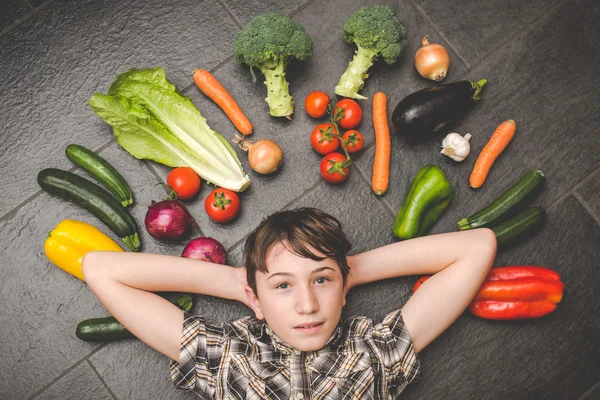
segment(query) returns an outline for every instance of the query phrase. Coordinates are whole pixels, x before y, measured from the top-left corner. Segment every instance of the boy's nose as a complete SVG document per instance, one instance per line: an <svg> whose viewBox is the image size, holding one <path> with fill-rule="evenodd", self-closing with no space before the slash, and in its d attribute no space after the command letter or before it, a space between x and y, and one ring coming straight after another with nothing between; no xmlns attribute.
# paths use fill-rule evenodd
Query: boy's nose
<svg viewBox="0 0 600 400"><path fill-rule="evenodd" d="M318 302L314 293L310 290L304 290L303 292L302 290L296 303L296 311L300 314L309 314L317 312L319 308Z"/></svg>

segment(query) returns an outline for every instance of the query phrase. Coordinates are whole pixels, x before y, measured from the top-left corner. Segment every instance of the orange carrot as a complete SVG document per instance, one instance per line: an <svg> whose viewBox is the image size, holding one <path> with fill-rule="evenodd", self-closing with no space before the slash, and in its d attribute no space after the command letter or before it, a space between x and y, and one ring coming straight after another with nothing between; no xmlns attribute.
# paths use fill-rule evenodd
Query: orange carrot
<svg viewBox="0 0 600 400"><path fill-rule="evenodd" d="M377 92L373 98L373 121L376 145L372 179L372 189L378 195L382 195L387 191L389 182L389 169L391 149L390 134L387 117L387 96L382 92Z"/></svg>
<svg viewBox="0 0 600 400"><path fill-rule="evenodd" d="M470 186L474 188L478 188L482 186L494 162L505 149L513 138L516 130L516 124L514 120L507 120L499 125L496 129L489 141L481 151L475 163L470 179Z"/></svg>
<svg viewBox="0 0 600 400"><path fill-rule="evenodd" d="M201 69L196 69L193 74L194 81L201 91L218 105L226 114L234 125L244 136L252 133L253 128L251 123L231 95L209 71Z"/></svg>

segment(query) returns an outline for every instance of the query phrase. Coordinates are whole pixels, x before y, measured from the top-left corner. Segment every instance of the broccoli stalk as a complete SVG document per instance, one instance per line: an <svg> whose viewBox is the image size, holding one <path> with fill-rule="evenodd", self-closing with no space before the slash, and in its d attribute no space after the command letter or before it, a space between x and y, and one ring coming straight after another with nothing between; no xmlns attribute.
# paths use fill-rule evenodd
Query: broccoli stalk
<svg viewBox="0 0 600 400"><path fill-rule="evenodd" d="M363 6L352 16L345 21L343 29L343 38L348 43L354 43L357 47L354 57L335 88L335 93L341 96L358 99L367 99L358 93L364 86L364 82L368 76L368 70L380 55L387 64L394 64L407 48L407 36L403 23L390 6L376 5L374 6Z"/></svg>
<svg viewBox="0 0 600 400"><path fill-rule="evenodd" d="M312 56L312 40L305 32L303 27L296 23L291 18L275 13L265 13L251 20L236 36L234 43L234 54L237 62L249 65L251 69L255 67L261 70L265 77L265 84L267 88L267 96L265 100L269 106L270 114L276 117L285 117L290 119L293 112L293 100L289 92L289 84L286 78L285 70L288 63L292 58L306 60Z"/></svg>

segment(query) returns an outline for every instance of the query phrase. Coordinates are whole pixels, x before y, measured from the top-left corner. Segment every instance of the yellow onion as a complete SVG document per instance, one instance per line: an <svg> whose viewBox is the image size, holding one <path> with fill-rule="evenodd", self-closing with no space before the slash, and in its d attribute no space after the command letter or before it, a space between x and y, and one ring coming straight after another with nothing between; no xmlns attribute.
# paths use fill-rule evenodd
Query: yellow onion
<svg viewBox="0 0 600 400"><path fill-rule="evenodd" d="M422 40L422 47L417 52L415 56L415 66L421 76L430 80L441 81L445 78L450 65L450 58L448 53L444 47L438 44L430 44L428 40L428 34Z"/></svg>
<svg viewBox="0 0 600 400"><path fill-rule="evenodd" d="M250 166L255 172L262 174L270 174L276 171L282 164L283 153L279 145L273 141L264 139L254 143L248 140L239 141L240 146L244 151L248 151L248 158Z"/></svg>

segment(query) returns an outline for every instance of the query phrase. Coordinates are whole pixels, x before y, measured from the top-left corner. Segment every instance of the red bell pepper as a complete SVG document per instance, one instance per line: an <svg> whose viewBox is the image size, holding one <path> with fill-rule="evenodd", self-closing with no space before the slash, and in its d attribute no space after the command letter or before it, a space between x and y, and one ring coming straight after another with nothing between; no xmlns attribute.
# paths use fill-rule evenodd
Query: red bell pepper
<svg viewBox="0 0 600 400"><path fill-rule="evenodd" d="M468 309L475 315L485 319L504 320L537 318L548 314L555 310L557 304L562 300L564 285L560 280L558 273L547 268L536 266L510 266L492 269ZM413 289L413 293L430 277L426 276L419 279Z"/></svg>

